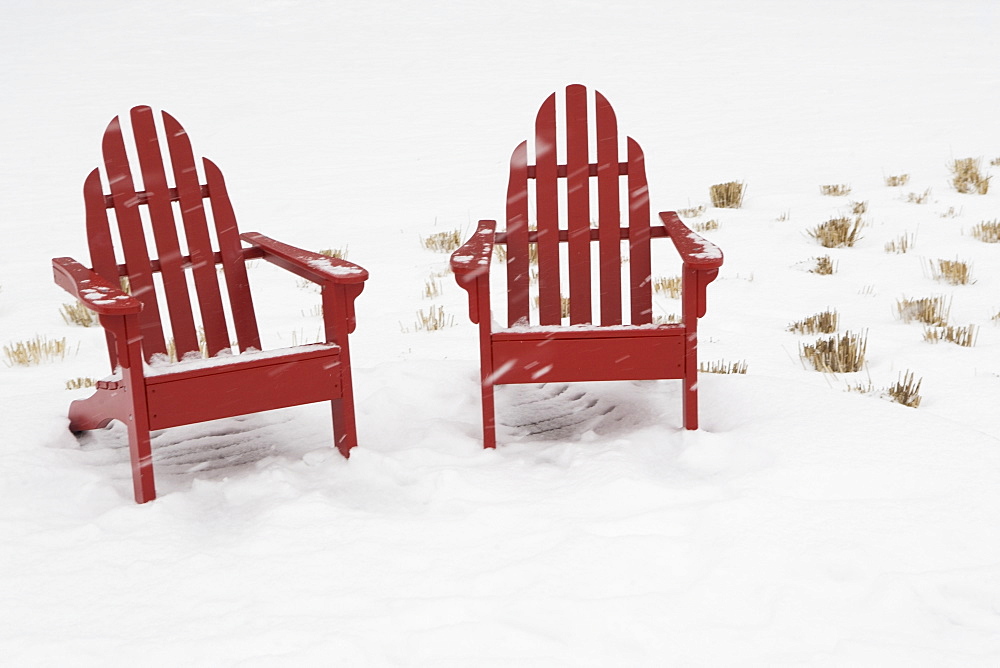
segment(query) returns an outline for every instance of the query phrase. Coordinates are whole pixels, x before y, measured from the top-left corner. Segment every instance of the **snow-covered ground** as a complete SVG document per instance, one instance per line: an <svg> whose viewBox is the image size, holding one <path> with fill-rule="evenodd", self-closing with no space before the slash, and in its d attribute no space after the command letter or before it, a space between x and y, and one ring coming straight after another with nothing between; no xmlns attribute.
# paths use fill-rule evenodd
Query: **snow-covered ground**
<svg viewBox="0 0 1000 668"><path fill-rule="evenodd" d="M0 25L0 344L41 335L70 342L66 359L28 368L0 366L0 656L4 665L513 665L998 665L1000 651L1000 246L973 239L972 226L1000 217L1000 182L985 196L956 193L946 167L956 157L1000 158L1000 70L995 59L1000 10L993 1L536 2L105 2L11 2ZM108 371L102 332L64 324L58 310L70 298L52 283L49 258L68 254L86 262L81 185L99 160L100 136L109 119L139 103L168 110L189 130L196 150L222 167L244 232L254 230L309 249L340 247L370 272L353 341L360 444L348 462L333 451L328 408L316 405L164 431L154 439L159 499L134 505L123 428L75 439L67 430L66 406L89 391L65 391L65 381ZM654 211L708 204L709 185L736 179L750 184L743 210L709 210L688 222L719 221L707 234L727 255L701 325L703 361L747 361L747 375L702 374L702 431L682 431L677 382L581 386L609 415L543 440L508 429L496 452L480 449L476 332L465 316L465 295L446 274L439 297L423 298L425 282L446 268L447 255L422 249L420 238L502 216L509 151L528 134L539 103L570 82L601 90L616 108L620 127L645 148ZM258 264L251 270L265 343L277 347L316 337L318 296L275 268ZM818 338L786 332L787 325L830 307L840 312L841 330L868 331L867 371L835 377L803 368L797 348ZM921 326L894 317L897 299L937 295L952 299L951 324L980 327L975 347L925 343ZM854 248L823 250L805 231L848 210L851 201L868 201L864 237ZM509 388L500 397L500 421L515 425L521 411L570 411L546 389ZM849 384L890 385L907 369L923 379L919 409L845 390ZM975 284L954 287L932 280L929 260L971 261ZM455 316L455 326L434 332L414 332L415 311L434 305ZM834 275L808 273L812 258L829 253L838 266ZM909 254L886 254L882 246L906 233L916 237ZM821 196L822 184L850 184L849 197ZM904 173L909 184L886 188L884 176ZM662 313L676 312L676 301L660 296ZM924 205L905 201L930 189Z"/></svg>

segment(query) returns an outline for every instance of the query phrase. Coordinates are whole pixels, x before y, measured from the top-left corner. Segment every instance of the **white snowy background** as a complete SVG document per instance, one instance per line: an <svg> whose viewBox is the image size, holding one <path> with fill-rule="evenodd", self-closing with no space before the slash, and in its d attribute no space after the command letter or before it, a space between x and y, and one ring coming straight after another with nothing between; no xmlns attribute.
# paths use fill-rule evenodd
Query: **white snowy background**
<svg viewBox="0 0 1000 668"><path fill-rule="evenodd" d="M1000 217L1000 181L984 196L956 193L946 166L957 157L1000 158L999 6L991 0L533 2L11 1L0 27L0 344L42 336L69 341L67 358L32 367L0 366L0 659L4 665L531 665L639 665L996 666L1000 660L1000 307L1000 246L972 238L973 225ZM69 255L87 263L81 182L100 159L100 137L109 119L140 103L170 111L225 174L241 226L310 249L340 247L371 272L352 339L360 444L348 462L333 451L328 407L315 405L164 431L154 439L159 499L134 505L123 428L75 439L67 430L66 406L89 392L64 390L66 380L108 372L102 332L65 324L58 310L71 299L51 282L50 257ZM424 299L424 282L446 268L447 255L423 249L420 238L503 216L507 161L546 96L572 82L603 91L617 111L620 128L645 148L654 211L708 204L709 185L737 179L749 183L744 209L706 211L721 227L707 234L727 255L701 324L701 360L747 361L747 375L701 375L702 431L682 431L677 382L580 386L610 414L544 439L509 430L496 451L481 450L476 333L465 314L465 295L446 274L439 297ZM251 271L265 343L277 347L316 337L318 296L275 269L258 263ZM868 331L867 370L835 377L803 368L797 348L818 338L786 332L788 324L830 307L840 312L841 330ZM980 327L975 347L925 343L921 326L894 317L898 298L949 296L952 324ZM854 248L826 251L805 231L846 211L851 200L869 202L864 238ZM907 369L924 379L919 409L844 390L853 382L889 386ZM515 425L519 411L571 409L525 388L501 396L500 420ZM928 261L958 258L971 263L976 284L954 287L932 280ZM455 317L453 328L414 332L415 311L434 306ZM808 273L811 258L829 253L838 265L831 277ZM909 254L885 254L883 245L905 233L916 237ZM822 197L820 184L851 185L850 197ZM886 188L885 175L911 174L906 187ZM660 296L662 313L676 311L676 301ZM904 201L930 188L926 204Z"/></svg>

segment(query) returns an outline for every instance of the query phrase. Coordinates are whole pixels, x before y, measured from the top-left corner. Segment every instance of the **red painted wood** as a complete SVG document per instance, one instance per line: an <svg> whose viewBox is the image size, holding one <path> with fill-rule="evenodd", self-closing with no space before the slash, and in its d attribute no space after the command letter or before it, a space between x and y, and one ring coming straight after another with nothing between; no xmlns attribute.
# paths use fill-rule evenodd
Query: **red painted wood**
<svg viewBox="0 0 1000 668"><path fill-rule="evenodd" d="M627 143L629 171L627 181L629 209L629 257L631 320L632 324L639 325L652 323L652 279L651 272L649 195L644 166L644 157L638 143L628 137Z"/></svg>
<svg viewBox="0 0 1000 668"><path fill-rule="evenodd" d="M535 144L536 176L535 180L537 231L539 310L539 324L544 325L557 325L561 323L559 236L559 207L557 165L557 152L555 94L552 94L543 104L536 117Z"/></svg>
<svg viewBox="0 0 1000 668"><path fill-rule="evenodd" d="M618 160L618 133L614 113L602 94L595 92L596 110L593 121L587 116L586 91L580 86L569 86L566 93L566 165L554 164L553 98L546 99L536 121L537 165L528 165L525 142L514 150L508 187L506 231L496 232L492 221L482 221L476 235L452 255L452 267L460 286L469 293L470 318L479 324L484 448L496 446L494 392L496 384L651 379L680 379L683 385L683 423L687 429L697 429L697 321L706 311L706 286L716 277L723 258L719 249L687 228L673 212L661 212L659 225L650 226L649 196L642 151L634 140L627 138L627 161ZM549 311L541 320L552 326L532 327L528 320L528 246L532 243L540 244L539 274L550 277L547 286L554 285L552 265L558 270L558 256L550 250L541 251L555 240L568 243L571 327L560 327ZM652 326L652 267L650 239L670 237L683 262L682 324ZM492 253L493 243L508 244L508 329L494 331L490 308L488 260L481 262L481 253ZM593 263L592 242L598 243L600 323L588 325L591 270L578 271L586 256ZM627 240L629 256L629 325L623 325L620 244ZM528 231L528 179L535 179L539 230ZM598 229L584 229L580 221L590 215L590 178L596 178ZM586 139L589 126L596 126L597 162L589 162ZM567 228L556 231L548 222L557 217L560 206L566 206ZM628 224L622 226L619 193L623 184L627 190ZM558 202L559 188L551 184L557 178L566 178L566 202ZM546 310L552 310L551 293L540 287ZM586 309L576 300L585 294Z"/></svg>
<svg viewBox="0 0 1000 668"><path fill-rule="evenodd" d="M330 346L322 349L284 355L278 358L256 360L252 354L233 363L222 356L217 367L192 373L179 372L146 378L150 428L159 429L297 405L334 399L341 397L340 347ZM233 392L234 387L268 388L266 392ZM211 401L190 401L193 396L212 397Z"/></svg>
<svg viewBox="0 0 1000 668"><path fill-rule="evenodd" d="M166 354L167 350L162 327L146 238L138 208L139 204L127 156L119 120L117 116L108 126L103 138L103 149L105 166L129 279L131 294L143 302L144 308L139 317L143 354L148 361L154 354ZM91 240L91 254L94 255L94 246Z"/></svg>
<svg viewBox="0 0 1000 668"><path fill-rule="evenodd" d="M603 95L595 93L596 105L597 149L599 208L599 225L600 235L599 248L601 324L606 326L622 324L621 291L621 266L620 243L617 233L621 223L620 216L617 122L612 108Z"/></svg>
<svg viewBox="0 0 1000 668"><path fill-rule="evenodd" d="M244 249L220 171L205 159L206 184L200 185L187 135L173 117L163 114L176 188L168 184L152 112L144 106L131 111L144 190L136 190L128 162L125 141L117 118L109 125L102 144L111 193L103 193L98 170L93 171L84 183L88 236L94 268L90 269L69 258L55 258L52 265L55 282L97 313L109 343L109 356L120 377L98 383L93 396L70 404L69 421L71 430L97 429L116 419L127 425L135 500L141 504L156 497L149 430L319 401L330 401L336 446L346 457L357 442L348 339L355 326L354 304L369 274L359 266L298 249L251 232L245 237L255 246ZM255 356L216 357L208 366L179 365L146 377L142 360L166 349L152 274L161 273L171 322L181 354L191 348L195 322L189 298L196 296L212 355L229 347L224 309L214 266L222 263L241 349L261 347L244 263L248 259L261 257L319 282L328 345ZM147 206L159 258L150 258L139 206ZM203 197L210 197L219 250L213 252ZM171 202L179 202L188 252L183 253ZM106 211L113 207L125 262L115 254L116 240ZM133 295L125 294L118 285L119 276L129 276ZM188 270L194 275L195 295L186 287Z"/></svg>
<svg viewBox="0 0 1000 668"><path fill-rule="evenodd" d="M245 264L242 253L235 215L226 190L223 176L217 166L205 157L203 161L210 196L217 239L222 259L222 264L226 281L238 343L241 351L249 349L262 349Z"/></svg>
<svg viewBox="0 0 1000 668"><path fill-rule="evenodd" d="M176 353L179 359L192 352L199 353L200 347L191 309L191 299L182 263L182 256L172 209L170 195L152 111L149 107L142 106L133 108L130 115L148 209L160 267L160 272Z"/></svg>
<svg viewBox="0 0 1000 668"><path fill-rule="evenodd" d="M570 85L566 92L567 163L562 171L566 178L568 230L565 237L568 242L570 324L588 324L592 322L591 261L590 247L591 231L590 192L590 169L588 139L587 89L580 85Z"/></svg>
<svg viewBox="0 0 1000 668"><path fill-rule="evenodd" d="M679 379L685 377L684 331L670 330L655 337L631 336L626 331L614 337L611 332L600 338L568 338L533 340L511 340L494 338L492 348L494 371L492 382L498 384L623 380Z"/></svg>
<svg viewBox="0 0 1000 668"><path fill-rule="evenodd" d="M505 240L507 255L508 311L508 323L511 327L520 322L528 324L530 311L529 291L528 212L529 204L527 186L527 142L523 142L514 150L511 160L506 206L506 229Z"/></svg>
<svg viewBox="0 0 1000 668"><path fill-rule="evenodd" d="M207 348L210 358L222 351L231 350L230 338L224 312L218 273L204 205L205 194L199 182L193 151L187 133L173 117L163 111L164 126L176 188L176 194L180 207L188 253L184 263L185 268L190 267L194 280L199 310Z"/></svg>

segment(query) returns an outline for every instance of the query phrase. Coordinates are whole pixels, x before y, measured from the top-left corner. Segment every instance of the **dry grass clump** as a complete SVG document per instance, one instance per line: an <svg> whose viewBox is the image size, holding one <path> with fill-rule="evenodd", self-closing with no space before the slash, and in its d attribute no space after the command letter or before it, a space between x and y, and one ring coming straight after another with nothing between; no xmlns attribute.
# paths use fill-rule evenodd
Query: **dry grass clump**
<svg viewBox="0 0 1000 668"><path fill-rule="evenodd" d="M809 334L822 333L827 334L835 332L838 329L839 317L837 310L827 310L791 324L787 327L787 331L803 334Z"/></svg>
<svg viewBox="0 0 1000 668"><path fill-rule="evenodd" d="M678 299L682 293L682 280L679 275L674 277L657 277L653 279L653 288L655 292L665 293L671 298Z"/></svg>
<svg viewBox="0 0 1000 668"><path fill-rule="evenodd" d="M332 248L322 249L317 252L320 254L329 257L339 259L346 259L347 257L348 247L346 246L343 248Z"/></svg>
<svg viewBox="0 0 1000 668"><path fill-rule="evenodd" d="M980 172L981 158L965 158L963 159L955 159L949 167L952 177L951 183L958 193L969 194L974 193L982 195L987 195L990 177L985 176Z"/></svg>
<svg viewBox="0 0 1000 668"><path fill-rule="evenodd" d="M895 384L886 389L887 396L897 403L910 407L917 408L921 402L922 398L919 393L922 379L915 379L914 375L912 371L907 371L902 373Z"/></svg>
<svg viewBox="0 0 1000 668"><path fill-rule="evenodd" d="M974 238L986 243L1000 243L1000 219L996 219L992 221L984 221L973 227L971 233Z"/></svg>
<svg viewBox="0 0 1000 668"><path fill-rule="evenodd" d="M936 343L942 341L949 341L963 347L971 347L975 344L977 337L977 328L971 324L967 326L958 326L926 327L924 333L924 340L932 343Z"/></svg>
<svg viewBox="0 0 1000 668"><path fill-rule="evenodd" d="M90 327L98 322L98 318L97 314L88 308L82 302L78 301L74 304L63 304L60 313L63 319L67 324L76 325L84 327Z"/></svg>
<svg viewBox="0 0 1000 668"><path fill-rule="evenodd" d="M901 174L899 175L889 175L884 178L885 185L889 187L899 187L907 184L909 180L909 174Z"/></svg>
<svg viewBox="0 0 1000 668"><path fill-rule="evenodd" d="M92 387L96 385L96 380L89 377L80 377L66 381L66 390L74 390Z"/></svg>
<svg viewBox="0 0 1000 668"><path fill-rule="evenodd" d="M710 196L713 206L717 208L740 208L744 197L746 184L734 181L710 186Z"/></svg>
<svg viewBox="0 0 1000 668"><path fill-rule="evenodd" d="M442 286L440 281L433 277L425 280L423 295L424 298L433 298L442 294Z"/></svg>
<svg viewBox="0 0 1000 668"><path fill-rule="evenodd" d="M991 321L992 320L996 322L1000 322L1000 312L999 310L996 314L991 317Z"/></svg>
<svg viewBox="0 0 1000 668"><path fill-rule="evenodd" d="M971 266L966 262L958 260L948 260L940 259L936 261L930 261L931 274L934 280L943 281L953 285L965 285L976 282L971 279Z"/></svg>
<svg viewBox="0 0 1000 668"><path fill-rule="evenodd" d="M683 321L680 315L671 313L666 315L658 315L654 317L653 322L654 325L679 324Z"/></svg>
<svg viewBox="0 0 1000 668"><path fill-rule="evenodd" d="M941 296L914 299L904 298L896 301L896 309L898 317L904 322L908 323L915 320L929 326L942 326L946 325L950 314L951 300Z"/></svg>
<svg viewBox="0 0 1000 668"><path fill-rule="evenodd" d="M841 217L829 220L808 231L809 236L813 237L823 246L828 248L853 247L861 238L860 231L865 225L859 216L852 220L846 217Z"/></svg>
<svg viewBox="0 0 1000 668"><path fill-rule="evenodd" d="M720 374L746 374L748 367L746 361L732 362L728 363L724 360L720 360L709 363L705 362L699 363L698 372Z"/></svg>
<svg viewBox="0 0 1000 668"><path fill-rule="evenodd" d="M922 204L926 203L929 199L931 194L931 189L929 188L922 193L918 193L910 192L907 196L906 201L910 203Z"/></svg>
<svg viewBox="0 0 1000 668"><path fill-rule="evenodd" d="M853 215L859 216L867 212L868 208L868 201L852 201L850 204L851 210Z"/></svg>
<svg viewBox="0 0 1000 668"><path fill-rule="evenodd" d="M957 211L954 206L950 206L946 211L940 214L940 217L945 218L955 218L961 215L961 206Z"/></svg>
<svg viewBox="0 0 1000 668"><path fill-rule="evenodd" d="M455 316L446 314L442 306L431 306L428 313L424 313L422 309L416 312L417 318L413 331L435 331L450 327L455 325ZM408 333L412 330L400 327L404 333Z"/></svg>
<svg viewBox="0 0 1000 668"><path fill-rule="evenodd" d="M991 160L990 163L991 166L1000 166L1000 157L998 157Z"/></svg>
<svg viewBox="0 0 1000 668"><path fill-rule="evenodd" d="M570 317L570 298L560 295L560 314L562 318L566 318ZM534 305L537 309L539 307L540 299L537 295L533 300Z"/></svg>
<svg viewBox="0 0 1000 668"><path fill-rule="evenodd" d="M51 340L41 335L37 335L31 340L15 342L2 348L7 359L6 366L31 366L40 364L44 361L59 360L64 359L67 351L67 343L65 338Z"/></svg>
<svg viewBox="0 0 1000 668"><path fill-rule="evenodd" d="M905 233L897 238L886 243L884 249L886 253L905 254L913 245L915 241L914 235Z"/></svg>
<svg viewBox="0 0 1000 668"><path fill-rule="evenodd" d="M528 257L530 265L537 266L538 262L538 246L534 243L530 243L528 246ZM494 247L494 252L499 262L506 262L508 255L506 246L497 243Z"/></svg>
<svg viewBox="0 0 1000 668"><path fill-rule="evenodd" d="M421 237L421 243L424 248L438 252L451 252L457 249L462 243L461 232L458 228L454 230L432 234L427 237Z"/></svg>
<svg viewBox="0 0 1000 668"><path fill-rule="evenodd" d="M719 224L717 220L711 219L713 220L708 220L701 223L697 223L692 226L692 230L702 233L715 230L719 228Z"/></svg>
<svg viewBox="0 0 1000 668"><path fill-rule="evenodd" d="M690 218L697 217L703 214L706 209L705 205L700 205L695 207L683 208L677 210L678 215L683 218Z"/></svg>
<svg viewBox="0 0 1000 668"><path fill-rule="evenodd" d="M820 185L820 191L822 195L831 196L845 196L850 194L852 188L847 184L835 184L831 185Z"/></svg>
<svg viewBox="0 0 1000 668"><path fill-rule="evenodd" d="M825 339L819 339L813 344L800 344L800 358L804 361L808 361L816 371L832 373L842 373L855 372L861 369L864 363L867 343L867 333L855 334L848 331L839 337L835 336Z"/></svg>
<svg viewBox="0 0 1000 668"><path fill-rule="evenodd" d="M836 270L836 264L834 263L829 255L814 258L816 265L808 272L823 275L832 275Z"/></svg>

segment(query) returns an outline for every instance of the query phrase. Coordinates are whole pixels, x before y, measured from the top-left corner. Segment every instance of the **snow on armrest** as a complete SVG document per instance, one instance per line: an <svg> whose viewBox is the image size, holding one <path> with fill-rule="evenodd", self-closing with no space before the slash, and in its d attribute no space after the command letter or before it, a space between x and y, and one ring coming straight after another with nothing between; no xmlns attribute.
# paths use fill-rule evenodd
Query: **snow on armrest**
<svg viewBox="0 0 1000 668"><path fill-rule="evenodd" d="M256 232L249 232L239 235L242 240L263 251L264 259L292 272L301 277L320 284L329 282L350 284L363 283L368 277L367 270L349 261L301 249L272 239Z"/></svg>
<svg viewBox="0 0 1000 668"><path fill-rule="evenodd" d="M142 302L121 290L119 286L113 285L103 277L71 258L63 257L52 259L55 282L78 299L89 309L101 315L117 315L138 314L142 309Z"/></svg>
<svg viewBox="0 0 1000 668"><path fill-rule="evenodd" d="M684 262L696 269L712 269L720 267L723 261L723 253L717 246L694 232L683 223L675 212L661 212L659 215L668 233Z"/></svg>
<svg viewBox="0 0 1000 668"><path fill-rule="evenodd" d="M490 271L489 270L494 245L496 222L492 220L480 220L476 233L451 255L450 264L453 272L463 283Z"/></svg>

